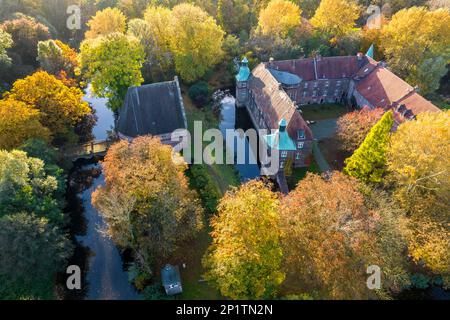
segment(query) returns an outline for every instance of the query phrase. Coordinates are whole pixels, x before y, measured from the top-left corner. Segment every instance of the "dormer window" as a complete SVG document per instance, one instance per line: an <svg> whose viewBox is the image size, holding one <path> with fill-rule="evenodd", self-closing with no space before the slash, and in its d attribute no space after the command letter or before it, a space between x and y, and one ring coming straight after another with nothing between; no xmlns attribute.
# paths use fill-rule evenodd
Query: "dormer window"
<svg viewBox="0 0 450 320"><path fill-rule="evenodd" d="M297 138L300 140L305 140L305 131L303 130L298 130L297 133Z"/></svg>

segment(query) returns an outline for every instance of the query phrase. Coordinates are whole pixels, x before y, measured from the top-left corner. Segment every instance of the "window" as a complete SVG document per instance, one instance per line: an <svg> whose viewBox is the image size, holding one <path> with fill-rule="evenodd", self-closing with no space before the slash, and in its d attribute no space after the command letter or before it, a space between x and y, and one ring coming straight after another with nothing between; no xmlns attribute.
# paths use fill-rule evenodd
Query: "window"
<svg viewBox="0 0 450 320"><path fill-rule="evenodd" d="M284 167L284 162L281 162L280 164L280 168L283 169Z"/></svg>
<svg viewBox="0 0 450 320"><path fill-rule="evenodd" d="M308 83L305 83L304 88L307 89L308 87Z"/></svg>
<svg viewBox="0 0 450 320"><path fill-rule="evenodd" d="M298 139L300 140L304 140L305 138L305 131L303 130L299 130L297 131Z"/></svg>
<svg viewBox="0 0 450 320"><path fill-rule="evenodd" d="M289 151L282 151L281 154L282 159L283 158L287 158L288 152Z"/></svg>
<svg viewBox="0 0 450 320"><path fill-rule="evenodd" d="M301 158L301 156L299 152L297 152L296 155L296 160L300 160Z"/></svg>
<svg viewBox="0 0 450 320"><path fill-rule="evenodd" d="M297 146L298 148L299 149L303 149L304 147L304 142L298 142Z"/></svg>
<svg viewBox="0 0 450 320"><path fill-rule="evenodd" d="M317 88L318 86L318 82L314 82L314 88Z"/></svg>

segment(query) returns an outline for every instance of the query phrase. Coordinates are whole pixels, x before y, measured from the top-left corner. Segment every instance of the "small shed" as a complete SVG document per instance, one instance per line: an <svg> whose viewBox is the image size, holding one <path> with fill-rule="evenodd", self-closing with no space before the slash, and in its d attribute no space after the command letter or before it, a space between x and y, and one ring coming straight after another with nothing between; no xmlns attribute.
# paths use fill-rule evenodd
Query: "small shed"
<svg viewBox="0 0 450 320"><path fill-rule="evenodd" d="M161 270L161 274L162 284L165 289L166 294L169 295L174 295L182 293L182 287L181 280L180 271L178 266L173 266L169 264L168 264Z"/></svg>

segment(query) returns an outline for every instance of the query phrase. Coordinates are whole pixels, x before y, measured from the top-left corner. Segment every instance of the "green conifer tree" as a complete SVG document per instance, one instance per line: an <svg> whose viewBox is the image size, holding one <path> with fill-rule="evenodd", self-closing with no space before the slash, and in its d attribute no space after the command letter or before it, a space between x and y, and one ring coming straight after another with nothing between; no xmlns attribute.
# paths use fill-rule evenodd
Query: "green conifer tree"
<svg viewBox="0 0 450 320"><path fill-rule="evenodd" d="M386 159L386 149L387 149L390 137L390 132L394 123L392 110L385 113L381 119L374 125L361 145L350 158L346 159L345 164L344 173L365 182L372 182L377 183L381 182L382 177L385 171Z"/></svg>

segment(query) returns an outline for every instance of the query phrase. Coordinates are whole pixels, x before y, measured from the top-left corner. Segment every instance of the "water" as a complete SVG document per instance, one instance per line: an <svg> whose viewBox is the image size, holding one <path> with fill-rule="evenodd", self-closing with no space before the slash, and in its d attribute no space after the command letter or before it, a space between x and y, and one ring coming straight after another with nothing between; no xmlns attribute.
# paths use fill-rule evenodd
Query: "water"
<svg viewBox="0 0 450 320"><path fill-rule="evenodd" d="M93 129L93 133L95 140L106 140L108 136L108 131L113 130L114 126L114 114L111 110L107 108L107 104L108 100L104 98L97 98L92 95L91 86L90 84L86 89L86 93L83 100L91 104L96 113L98 120L96 124Z"/></svg>
<svg viewBox="0 0 450 320"><path fill-rule="evenodd" d="M69 298L95 300L136 300L142 298L128 280L128 275L125 269L124 262L119 250L112 239L105 234L107 226L100 213L91 205L92 194L98 187L104 185L104 177L101 173L101 166L97 164L86 165L77 164L70 178L72 182L68 190L68 202L72 217L72 232L78 244L72 261L81 267L83 272L83 290L79 293L68 293ZM93 97L89 85L84 100L90 103L98 116L98 120L93 130L93 134L96 140L105 140L108 136L108 131L112 131L114 124L114 114L106 107L107 99Z"/></svg>
<svg viewBox="0 0 450 320"><path fill-rule="evenodd" d="M246 113L239 109L236 109L235 102L235 98L232 96L226 96L221 102L221 121L219 127L224 137L226 136L226 129L241 129L245 131L251 127L251 121ZM227 146L230 150L234 142L235 157L237 152L245 153L245 164L236 164L235 166L240 175L242 183L243 182L260 177L260 169L257 163L257 158L254 151L250 147L249 140L245 137L239 137L233 141L226 141ZM237 140L239 140L239 144Z"/></svg>
<svg viewBox="0 0 450 320"><path fill-rule="evenodd" d="M118 249L113 241L106 233L107 226L101 215L93 206L91 202L93 192L100 186L104 185L104 176L102 174L93 179L91 186L81 193L78 196L82 202L84 217L86 221L86 227L85 234L80 236L76 236L78 243L83 246L88 248L91 253L88 264L88 270L86 274L86 282L87 286L86 299L91 300L135 300L141 298L129 281L127 273L124 271L122 258ZM97 164L90 166L83 166L80 171L88 171L94 169L101 170L100 166Z"/></svg>

